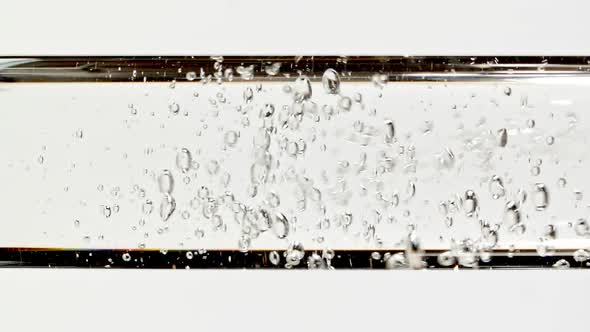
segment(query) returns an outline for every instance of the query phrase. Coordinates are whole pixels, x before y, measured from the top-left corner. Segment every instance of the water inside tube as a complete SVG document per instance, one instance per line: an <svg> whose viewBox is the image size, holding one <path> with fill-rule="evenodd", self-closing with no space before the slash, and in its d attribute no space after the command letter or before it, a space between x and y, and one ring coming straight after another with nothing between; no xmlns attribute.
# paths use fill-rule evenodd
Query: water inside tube
<svg viewBox="0 0 590 332"><path fill-rule="evenodd" d="M328 267L338 253L366 253L367 260L387 268L466 267L493 264L508 267L527 263L511 263L509 257L527 256L544 267L585 267L590 258L589 181L587 173L590 166L589 67L585 58L355 57L98 57L0 58L0 148L3 153L0 169L3 216L0 220L0 246L6 250L98 252L117 251L109 259L142 267L134 253L180 253L183 262L193 262L208 252L232 252L232 256L264 253L264 264L285 267Z"/></svg>

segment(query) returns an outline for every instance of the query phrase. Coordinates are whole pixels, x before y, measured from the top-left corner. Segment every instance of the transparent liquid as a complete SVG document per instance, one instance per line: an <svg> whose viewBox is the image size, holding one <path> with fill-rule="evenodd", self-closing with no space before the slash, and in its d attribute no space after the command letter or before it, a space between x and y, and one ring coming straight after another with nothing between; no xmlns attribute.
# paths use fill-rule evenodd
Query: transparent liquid
<svg viewBox="0 0 590 332"><path fill-rule="evenodd" d="M469 58L282 58L218 58L88 59L4 59L0 69L0 136L3 216L0 220L0 241L7 264L133 267L264 267L454 267L585 266L590 247L587 192L590 186L588 177L590 124L586 110L590 107L585 60L581 58L476 60Z"/></svg>

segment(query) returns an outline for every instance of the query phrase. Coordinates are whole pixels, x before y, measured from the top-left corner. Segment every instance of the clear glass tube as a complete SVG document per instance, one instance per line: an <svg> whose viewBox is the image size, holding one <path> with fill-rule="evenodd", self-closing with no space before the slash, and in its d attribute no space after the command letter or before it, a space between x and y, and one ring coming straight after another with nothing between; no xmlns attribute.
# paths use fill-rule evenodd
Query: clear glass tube
<svg viewBox="0 0 590 332"><path fill-rule="evenodd" d="M0 260L4 266L42 266L188 268L454 268L587 267L590 259L590 225L588 221L588 181L590 125L588 117L590 73L587 57L268 57L184 57L56 57L0 58L0 146L4 156L0 168L4 213L0 223Z"/></svg>

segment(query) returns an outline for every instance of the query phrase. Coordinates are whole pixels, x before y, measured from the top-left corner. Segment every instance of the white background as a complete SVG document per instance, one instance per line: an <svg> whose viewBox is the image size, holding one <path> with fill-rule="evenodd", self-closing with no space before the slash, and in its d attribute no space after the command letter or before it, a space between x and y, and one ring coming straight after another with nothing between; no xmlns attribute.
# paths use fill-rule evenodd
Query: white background
<svg viewBox="0 0 590 332"><path fill-rule="evenodd" d="M590 273L583 271L498 271L454 272L408 271L403 272L351 271L338 272L200 271L28 270L0 270L0 331L121 331L252 330L285 331L396 330L483 331L587 331ZM587 1L399 1L231 1L95 1L85 5L80 1L3 1L0 5L0 55L99 54L341 54L500 55L505 54L590 55L588 10L590 5ZM0 110L4 116L9 116L8 110Z"/></svg>

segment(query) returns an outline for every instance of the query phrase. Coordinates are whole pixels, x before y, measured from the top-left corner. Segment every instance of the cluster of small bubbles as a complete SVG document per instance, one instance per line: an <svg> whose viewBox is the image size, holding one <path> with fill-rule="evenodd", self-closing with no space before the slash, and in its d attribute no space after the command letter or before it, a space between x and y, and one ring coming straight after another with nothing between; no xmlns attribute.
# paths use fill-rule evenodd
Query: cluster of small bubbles
<svg viewBox="0 0 590 332"><path fill-rule="evenodd" d="M327 244L332 236L362 241L376 251L392 243L404 252L368 251L373 267L422 269L436 257L420 246L416 230L433 230L423 224L429 221L442 232L433 238L452 245L436 255L437 265L445 267L477 267L479 261L488 263L507 237L508 241L520 241L525 236L539 236L538 254L543 257L552 255L560 241L554 241L562 221L551 213L570 192L552 191L540 181L556 181L550 177L557 151L546 146L565 136L561 127L537 126L528 111L532 109L526 96L521 99L522 113L507 119L487 117L469 111L480 91L468 91L466 104L452 106L453 126L452 140L439 140L449 133L435 115L431 118L416 114L415 118L407 119L388 109L388 105L368 105L374 97L390 93L384 89L390 78L388 72L371 73L363 84L376 86L376 91L345 89L345 85L357 78L346 68L347 58L343 58L318 75L311 62L298 58L292 66L270 61L254 64L244 63L233 68L221 57L212 57L214 70L210 75L202 68L176 68L189 81L200 80L203 84L236 80L243 84L235 90L225 86L203 86L210 90L203 101L208 112L195 112L198 121L191 131L197 133L197 150L173 144L150 145L145 151L145 157L153 158L161 152L170 149L176 154L176 167L157 172L144 165L145 175L157 181L158 192L152 193L151 186L134 186L132 201L136 202L141 218L138 225L125 225L147 238L150 231L161 234L178 229L176 223L152 224L154 204L160 203L159 216L162 221L173 220L177 197L182 226L195 232L186 241L212 236L240 234L231 241L244 253L265 239L290 245L283 255L271 250L267 257L272 266L330 268L335 255L334 250L324 249L321 254L313 248L306 253L301 242L307 234L315 246ZM124 207L125 190L110 191L112 202L102 206L102 214L108 218ZM524 179L503 168L513 156L528 159ZM491 102L495 107L511 101L512 87L500 86ZM590 237L590 227L584 218L568 223L578 237ZM174 97L168 101L169 114L180 113L179 91L166 91ZM408 225L407 236L391 240L382 236L391 229ZM481 227L469 238L456 238L455 227ZM430 112L437 104L425 96L418 105L408 108ZM578 118L572 112L564 114L566 130L573 130ZM285 86L244 81L254 80L255 73L265 75L260 81L289 81ZM588 249L580 249L573 254L576 262L588 261ZM442 197L431 191L434 185L449 186ZM309 162L315 162L319 152L322 170L307 167ZM175 193L173 172L182 180ZM437 209L440 214L431 219L425 212ZM565 177L557 179L557 188L565 188ZM207 147L208 141L219 148L219 155ZM473 165L481 170L477 177L469 173ZM576 200L582 200L582 192L575 190ZM81 140L83 135L80 128L74 135ZM271 93L278 93L282 99L273 100ZM537 150L522 144L537 143ZM192 259L194 252L186 252L186 259ZM560 228L560 236L572 234ZM558 112L550 114L552 119L559 119ZM541 157L546 162L541 175ZM190 192L187 200L178 195ZM576 202L575 208L581 210L582 202ZM423 245L429 244L430 238L425 236ZM167 124L157 123L163 128L172 128ZM239 167L244 173L230 172ZM130 104L132 115L138 111ZM363 205L353 207L352 200ZM39 163L44 163L44 156L39 156ZM561 165L569 161L560 158Z"/></svg>

